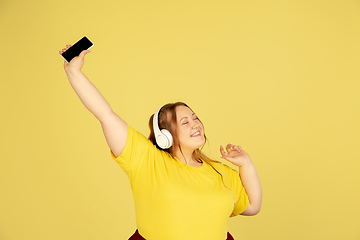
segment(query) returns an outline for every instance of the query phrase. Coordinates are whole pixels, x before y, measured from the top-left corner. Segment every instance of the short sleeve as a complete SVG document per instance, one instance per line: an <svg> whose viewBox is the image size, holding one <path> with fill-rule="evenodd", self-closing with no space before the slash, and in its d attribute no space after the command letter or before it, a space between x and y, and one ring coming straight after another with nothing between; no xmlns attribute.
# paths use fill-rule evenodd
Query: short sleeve
<svg viewBox="0 0 360 240"><path fill-rule="evenodd" d="M149 155L151 152L156 151L156 147L152 143L151 141L146 138L140 133L128 125L128 133L126 142L125 146L121 155L117 157L110 151L113 158L128 175L132 173L132 172L136 172L139 167L143 164L150 160Z"/></svg>
<svg viewBox="0 0 360 240"><path fill-rule="evenodd" d="M233 190L234 194L234 208L232 214L229 216L232 217L239 215L248 207L249 203L249 199L244 187L242 183L238 172L233 169L229 167L228 167L231 189Z"/></svg>

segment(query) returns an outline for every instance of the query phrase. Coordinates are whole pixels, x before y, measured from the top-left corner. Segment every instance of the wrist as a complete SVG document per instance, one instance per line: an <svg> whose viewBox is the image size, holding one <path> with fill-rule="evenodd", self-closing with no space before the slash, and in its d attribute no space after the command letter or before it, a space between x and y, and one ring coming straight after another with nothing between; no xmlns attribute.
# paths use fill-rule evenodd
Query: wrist
<svg viewBox="0 0 360 240"><path fill-rule="evenodd" d="M82 74L81 69L80 69L69 68L65 69L66 74L69 76L69 75L72 76Z"/></svg>
<svg viewBox="0 0 360 240"><path fill-rule="evenodd" d="M240 168L247 167L252 165L252 162L250 158L247 158L241 162L242 163L237 166Z"/></svg>

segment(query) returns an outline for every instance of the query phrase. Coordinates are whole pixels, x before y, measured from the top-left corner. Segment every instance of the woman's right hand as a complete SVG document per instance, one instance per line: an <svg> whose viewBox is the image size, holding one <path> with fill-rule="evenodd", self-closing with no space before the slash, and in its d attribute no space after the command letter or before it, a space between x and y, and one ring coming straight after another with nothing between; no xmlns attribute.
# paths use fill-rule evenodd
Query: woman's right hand
<svg viewBox="0 0 360 240"><path fill-rule="evenodd" d="M80 71L83 66L84 62L84 58L87 53L91 53L90 52L89 50L83 50L80 54L79 56L73 58L69 63L64 60L64 68L67 73L69 72L76 71ZM71 46L72 45L66 45L66 48L65 48L58 52L61 54L67 51Z"/></svg>

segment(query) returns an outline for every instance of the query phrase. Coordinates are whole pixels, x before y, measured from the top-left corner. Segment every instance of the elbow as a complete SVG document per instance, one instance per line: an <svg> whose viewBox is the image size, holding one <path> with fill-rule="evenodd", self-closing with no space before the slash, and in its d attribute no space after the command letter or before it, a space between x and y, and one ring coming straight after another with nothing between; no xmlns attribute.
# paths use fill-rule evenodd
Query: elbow
<svg viewBox="0 0 360 240"><path fill-rule="evenodd" d="M258 210L254 210L242 213L241 215L248 216L253 216L257 215L260 211L260 209Z"/></svg>
<svg viewBox="0 0 360 240"><path fill-rule="evenodd" d="M253 210L249 216L253 216L257 215L260 211L260 208Z"/></svg>
<svg viewBox="0 0 360 240"><path fill-rule="evenodd" d="M246 216L253 216L257 215L260 211L261 210L261 206L249 205L247 209L241 213L241 215Z"/></svg>

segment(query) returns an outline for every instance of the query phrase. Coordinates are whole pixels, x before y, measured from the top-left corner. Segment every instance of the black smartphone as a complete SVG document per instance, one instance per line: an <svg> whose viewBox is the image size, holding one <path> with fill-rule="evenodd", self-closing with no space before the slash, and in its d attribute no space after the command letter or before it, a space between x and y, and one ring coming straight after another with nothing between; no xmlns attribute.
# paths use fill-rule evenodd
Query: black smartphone
<svg viewBox="0 0 360 240"><path fill-rule="evenodd" d="M87 50L91 48L94 44L85 36L77 42L68 49L63 53L61 54L65 61L69 62L75 57L79 56L79 55L83 50Z"/></svg>

